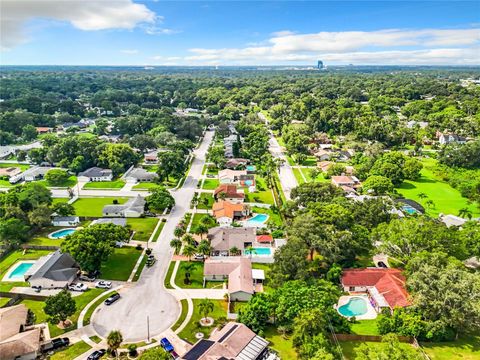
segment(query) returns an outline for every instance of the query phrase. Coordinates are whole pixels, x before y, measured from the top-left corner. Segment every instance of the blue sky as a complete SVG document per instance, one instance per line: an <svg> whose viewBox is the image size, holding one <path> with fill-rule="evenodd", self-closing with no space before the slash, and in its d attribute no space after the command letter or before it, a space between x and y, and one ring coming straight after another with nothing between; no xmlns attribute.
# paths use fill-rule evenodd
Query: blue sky
<svg viewBox="0 0 480 360"><path fill-rule="evenodd" d="M313 64L317 58L329 64L480 64L480 1L401 1L336 1L278 2L230 1L210 2L196 1L78 0L2 0L1 7L2 32L0 64L138 65L228 65Z"/></svg>

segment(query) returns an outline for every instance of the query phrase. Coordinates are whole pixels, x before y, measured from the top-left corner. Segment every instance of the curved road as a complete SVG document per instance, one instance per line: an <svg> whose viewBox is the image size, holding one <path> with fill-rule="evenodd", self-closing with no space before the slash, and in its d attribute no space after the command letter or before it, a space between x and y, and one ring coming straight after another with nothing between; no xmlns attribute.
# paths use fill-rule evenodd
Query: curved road
<svg viewBox="0 0 480 360"><path fill-rule="evenodd" d="M179 302L164 288L164 279L170 263L173 253L169 243L173 236L173 232L176 226L190 208L190 203L201 175L208 147L213 137L213 131L207 131L199 148L194 151L195 157L187 177L183 185L180 189L172 191L172 195L175 199L176 205L168 217L159 239L153 245L152 250L158 262L151 268L145 268L138 282L128 284L119 292L122 296L120 300L112 305L100 307L93 319L93 327L101 336L106 337L111 330L120 330L125 342L141 341L147 338L147 316L149 320L150 336L158 335L169 328L177 320L180 310Z"/></svg>

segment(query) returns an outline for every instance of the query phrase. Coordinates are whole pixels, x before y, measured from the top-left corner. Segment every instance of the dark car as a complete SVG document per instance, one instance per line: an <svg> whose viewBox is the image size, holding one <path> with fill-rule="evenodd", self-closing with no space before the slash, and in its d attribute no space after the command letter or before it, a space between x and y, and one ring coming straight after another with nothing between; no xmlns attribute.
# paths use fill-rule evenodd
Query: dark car
<svg viewBox="0 0 480 360"><path fill-rule="evenodd" d="M110 305L117 301L119 298L120 300L120 294L116 293L114 294L105 300L104 304L106 305Z"/></svg>
<svg viewBox="0 0 480 360"><path fill-rule="evenodd" d="M53 349L56 349L67 346L70 344L69 338L65 337L64 338L60 338L54 339L52 341Z"/></svg>
<svg viewBox="0 0 480 360"><path fill-rule="evenodd" d="M90 360L96 360L100 359L104 354L105 356L106 351L105 349L95 350L92 354L89 355L87 359Z"/></svg>
<svg viewBox="0 0 480 360"><path fill-rule="evenodd" d="M161 346L163 347L165 351L170 352L174 351L174 347L173 346L169 341L167 338L162 338L160 342Z"/></svg>
<svg viewBox="0 0 480 360"><path fill-rule="evenodd" d="M170 352L171 355L174 360L176 360L180 359L179 355L174 351Z"/></svg>
<svg viewBox="0 0 480 360"><path fill-rule="evenodd" d="M41 292L42 288L41 286L33 286L31 287L35 290L34 291L38 293Z"/></svg>
<svg viewBox="0 0 480 360"><path fill-rule="evenodd" d="M83 274L79 276L79 280L81 281L85 281L92 282L96 280L96 277L90 274Z"/></svg>

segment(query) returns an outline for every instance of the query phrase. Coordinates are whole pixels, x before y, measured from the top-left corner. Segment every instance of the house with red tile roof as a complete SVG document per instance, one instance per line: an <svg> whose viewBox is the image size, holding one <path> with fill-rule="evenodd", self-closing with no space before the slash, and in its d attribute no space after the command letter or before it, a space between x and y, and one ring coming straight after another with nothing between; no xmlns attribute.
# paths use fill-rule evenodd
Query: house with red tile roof
<svg viewBox="0 0 480 360"><path fill-rule="evenodd" d="M256 238L257 242L260 243L273 243L273 239L272 235L268 234L264 234L262 235L257 235Z"/></svg>
<svg viewBox="0 0 480 360"><path fill-rule="evenodd" d="M237 186L234 184L221 184L221 185L217 187L214 191L214 196L215 200L221 199L224 200L228 201L235 204L243 203L245 198L245 194L240 192L238 192Z"/></svg>
<svg viewBox="0 0 480 360"><path fill-rule="evenodd" d="M382 308L388 308L392 310L396 307L405 307L410 305L409 295L405 287L406 280L401 271L397 269L383 268L367 268L363 269L345 269L342 274L341 283L345 292L366 292L369 297L371 303L376 310L380 312Z"/></svg>
<svg viewBox="0 0 480 360"><path fill-rule="evenodd" d="M228 201L219 201L214 203L212 208L213 214L217 221L221 226L230 226L234 220L239 220L243 218L248 215L247 208L242 204L235 204Z"/></svg>

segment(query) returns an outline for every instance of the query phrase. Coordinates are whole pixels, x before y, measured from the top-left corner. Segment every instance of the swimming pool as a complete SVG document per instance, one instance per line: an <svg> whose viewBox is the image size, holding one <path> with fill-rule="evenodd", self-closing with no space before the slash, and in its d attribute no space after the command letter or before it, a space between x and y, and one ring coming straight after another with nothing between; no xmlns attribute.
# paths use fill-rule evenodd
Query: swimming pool
<svg viewBox="0 0 480 360"><path fill-rule="evenodd" d="M246 249L245 252L246 255L251 255L249 254L256 256L254 255L263 256L271 256L272 252L271 253L271 248L265 247L256 247L251 249L253 250L251 251Z"/></svg>
<svg viewBox="0 0 480 360"><path fill-rule="evenodd" d="M12 280L13 281L15 280L24 281L24 275L34 264L34 262L21 262L17 264L16 263L15 269L11 270L8 276L8 280Z"/></svg>
<svg viewBox="0 0 480 360"><path fill-rule="evenodd" d="M256 167L253 165L247 165L246 168L247 171L252 171L252 172L256 170Z"/></svg>
<svg viewBox="0 0 480 360"><path fill-rule="evenodd" d="M409 205L405 205L401 208L410 215L416 214L417 212L417 210L411 206Z"/></svg>
<svg viewBox="0 0 480 360"><path fill-rule="evenodd" d="M252 226L259 226L264 224L267 220L269 216L265 214L256 214L255 216L250 219L247 220L247 225Z"/></svg>
<svg viewBox="0 0 480 360"><path fill-rule="evenodd" d="M353 297L349 299L347 303L343 305L338 308L338 312L342 315L346 317L350 317L355 316L355 317L366 314L368 310L366 299L365 299L361 297Z"/></svg>
<svg viewBox="0 0 480 360"><path fill-rule="evenodd" d="M245 180L245 182L244 182L246 186L252 186L254 184L253 180Z"/></svg>
<svg viewBox="0 0 480 360"><path fill-rule="evenodd" d="M66 228L68 229L63 229L53 232L48 235L49 238L56 239L63 238L71 234L77 230L73 228Z"/></svg>

